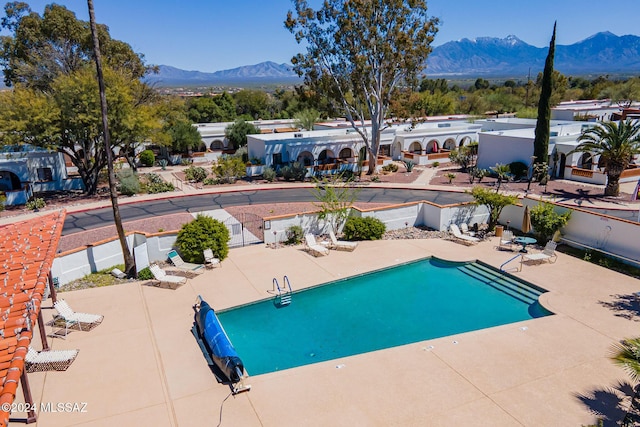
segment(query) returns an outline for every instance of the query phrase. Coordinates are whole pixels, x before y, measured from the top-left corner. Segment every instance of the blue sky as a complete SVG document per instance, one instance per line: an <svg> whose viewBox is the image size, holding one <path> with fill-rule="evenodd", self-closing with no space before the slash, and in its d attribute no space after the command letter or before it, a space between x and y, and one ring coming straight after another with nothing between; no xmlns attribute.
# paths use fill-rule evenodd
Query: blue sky
<svg viewBox="0 0 640 427"><path fill-rule="evenodd" d="M148 64L169 65L182 69L210 72L270 61L287 64L293 55L303 49L283 25L288 10L292 9L291 0L93 0L97 22L108 25L112 37L129 43L136 52L143 53ZM638 0L620 0L610 3L592 0L495 0L491 1L469 0L427 0L430 15L441 18L440 29L436 37L435 46L454 40L487 36L502 38L512 34L537 47L548 47L554 20L558 21L557 44L572 44L601 31L609 31L617 35L639 34L637 15ZM88 20L86 0L59 0L58 3L75 12L79 19ZM45 5L53 2L22 0L27 2L35 12L42 14ZM311 4L319 4L320 0L311 0Z"/></svg>

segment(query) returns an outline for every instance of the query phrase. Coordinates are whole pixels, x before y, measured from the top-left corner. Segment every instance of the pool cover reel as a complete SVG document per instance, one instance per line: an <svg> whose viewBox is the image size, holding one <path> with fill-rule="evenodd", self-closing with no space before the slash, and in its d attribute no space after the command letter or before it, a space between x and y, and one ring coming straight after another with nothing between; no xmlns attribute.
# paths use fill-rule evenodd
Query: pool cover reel
<svg viewBox="0 0 640 427"><path fill-rule="evenodd" d="M204 342L211 358L217 366L232 383L238 383L242 378L244 370L244 365L230 341L214 311L200 296L194 306L195 314L195 320L199 336Z"/></svg>

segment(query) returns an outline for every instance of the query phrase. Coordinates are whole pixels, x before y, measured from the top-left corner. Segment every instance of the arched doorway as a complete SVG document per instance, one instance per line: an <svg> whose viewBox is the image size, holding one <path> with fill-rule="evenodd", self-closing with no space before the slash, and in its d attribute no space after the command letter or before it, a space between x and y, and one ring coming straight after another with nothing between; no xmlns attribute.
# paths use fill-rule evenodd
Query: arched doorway
<svg viewBox="0 0 640 427"><path fill-rule="evenodd" d="M427 154L432 153L437 153L438 151L439 146L437 141L435 140L431 140L427 145L425 150Z"/></svg>
<svg viewBox="0 0 640 427"><path fill-rule="evenodd" d="M392 150L392 158L395 160L400 160L402 155L402 146L400 142L401 141L397 141L393 143Z"/></svg>
<svg viewBox="0 0 640 427"><path fill-rule="evenodd" d="M223 142L220 140L215 140L211 142L210 149L213 150L222 150L223 148Z"/></svg>
<svg viewBox="0 0 640 427"><path fill-rule="evenodd" d="M459 147L462 147L469 144L471 142L471 138L467 137L463 137L465 138L462 138L459 144Z"/></svg>
<svg viewBox="0 0 640 427"><path fill-rule="evenodd" d="M335 159L335 154L330 150L326 149L322 151L321 151L318 157L318 160L320 164L324 164L333 163Z"/></svg>
<svg viewBox="0 0 640 427"><path fill-rule="evenodd" d="M419 141L413 141L409 147L409 152L416 154L421 154L422 152L422 147Z"/></svg>
<svg viewBox="0 0 640 427"><path fill-rule="evenodd" d="M0 170L0 191L6 191L21 190L21 185L20 179L15 173L5 170Z"/></svg>
<svg viewBox="0 0 640 427"><path fill-rule="evenodd" d="M564 178L565 169L566 165L566 154L562 153L560 153L560 159L559 164L558 177L560 178Z"/></svg>
<svg viewBox="0 0 640 427"><path fill-rule="evenodd" d="M297 161L306 167L311 166L313 163L314 158L312 153L308 151L302 151L297 157Z"/></svg>
<svg viewBox="0 0 640 427"><path fill-rule="evenodd" d="M455 140L450 138L451 139L447 139L443 145L443 149L447 150L448 151L452 151L456 149L456 144Z"/></svg>

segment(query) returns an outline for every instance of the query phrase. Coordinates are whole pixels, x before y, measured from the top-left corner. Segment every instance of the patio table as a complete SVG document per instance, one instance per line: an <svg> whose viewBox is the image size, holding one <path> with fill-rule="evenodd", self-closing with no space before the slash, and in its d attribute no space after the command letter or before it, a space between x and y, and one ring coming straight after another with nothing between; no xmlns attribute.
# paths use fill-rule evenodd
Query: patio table
<svg viewBox="0 0 640 427"><path fill-rule="evenodd" d="M534 244L538 241L535 238L523 236L520 236L513 239L514 242L522 245L522 249L519 251L522 253L528 253L526 246L530 244Z"/></svg>

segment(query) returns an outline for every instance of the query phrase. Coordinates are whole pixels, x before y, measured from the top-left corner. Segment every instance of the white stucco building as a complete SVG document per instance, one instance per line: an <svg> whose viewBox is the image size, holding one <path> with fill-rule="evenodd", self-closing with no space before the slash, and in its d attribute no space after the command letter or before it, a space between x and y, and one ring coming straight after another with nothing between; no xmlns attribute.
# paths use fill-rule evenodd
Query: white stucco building
<svg viewBox="0 0 640 427"><path fill-rule="evenodd" d="M24 144L17 146L4 146L0 152L0 192L4 193L6 197L5 205L18 205L26 203L34 192L62 191L67 190L80 190L84 188L82 181L79 177L69 177L63 154Z"/></svg>

